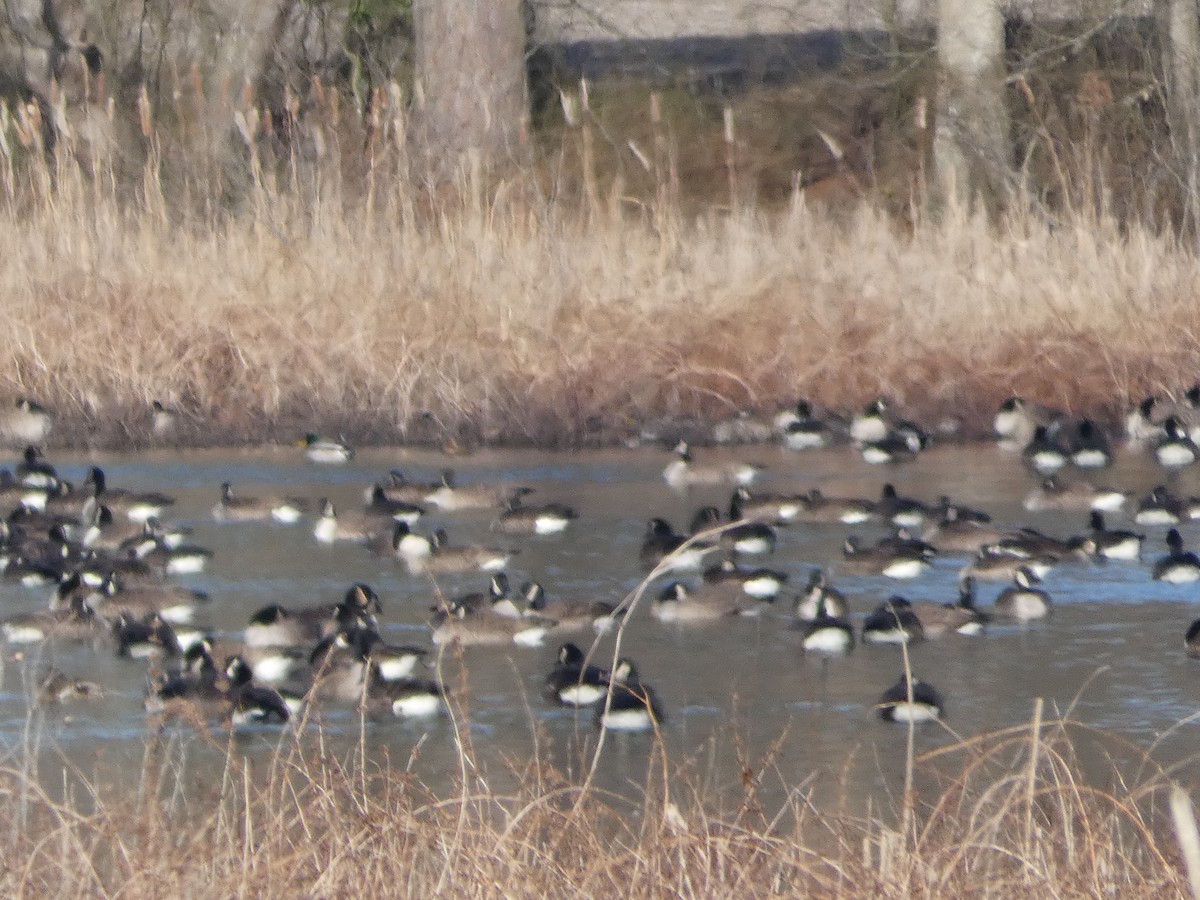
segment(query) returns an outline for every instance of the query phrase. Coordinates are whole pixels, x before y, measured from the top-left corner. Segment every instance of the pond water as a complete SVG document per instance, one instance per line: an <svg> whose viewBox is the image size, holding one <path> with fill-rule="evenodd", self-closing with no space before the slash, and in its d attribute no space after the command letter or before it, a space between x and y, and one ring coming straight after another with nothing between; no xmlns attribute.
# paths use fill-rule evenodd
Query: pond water
<svg viewBox="0 0 1200 900"><path fill-rule="evenodd" d="M729 487L672 490L661 478L669 453L651 448L555 454L496 450L458 459L407 449L365 449L344 467L307 464L293 447L252 451L178 451L120 455L51 454L61 474L79 483L93 464L104 466L110 486L165 491L178 498L170 519L193 529L192 540L216 552L204 573L179 579L210 594L198 621L223 639L236 640L252 612L271 602L299 606L336 601L355 580L373 585L384 603L382 620L389 641L429 645L428 614L435 582L353 544L321 545L314 540L311 521L292 526L216 523L209 513L225 480L247 495L262 488L315 499L328 496L346 511L361 506L363 488L398 467L411 479L431 481L451 465L461 483L504 481L536 489L528 501L564 501L581 515L561 536L513 537L490 531L494 512L430 513L417 530L445 525L454 545L475 541L521 548L508 572L514 584L537 578L552 596L621 601L643 577L638 552L649 516L661 516L683 530L699 505L728 506ZM692 760L718 785L737 783L733 745L754 762L770 749L780 783L797 783L814 772L833 785L848 759L857 759L863 792L891 783L903 765L906 729L880 722L874 703L902 670L897 647L860 645L845 658L804 655L792 623L792 600L814 566L828 566L856 621L888 595L953 602L964 555L942 554L930 570L910 583L836 574L843 540L851 532L873 541L886 527L794 524L780 529L777 551L761 561L790 575L784 596L766 616L700 625L666 625L649 616L650 591L623 634L623 648L666 707L665 740L669 753ZM1200 710L1200 664L1183 653L1183 633L1200 612L1200 587L1151 581L1150 564L1164 552L1165 527L1141 527L1148 537L1142 563L1072 564L1054 568L1044 582L1055 603L1051 619L1025 626L995 622L983 636L933 639L911 647L913 671L947 696L947 725L919 728L918 750L1030 719L1036 698L1088 725L1125 734L1146 747L1167 732L1155 756L1175 761L1192 752L1200 723L1170 728ZM884 481L931 504L941 495L988 510L1000 524L1031 525L1060 537L1086 531L1086 513L1025 511L1020 502L1036 482L1015 456L988 445L935 447L910 464L869 466L848 448L797 453L770 446L696 451L703 460L750 459L766 466L755 492L822 490L827 494L877 497ZM104 698L38 713L40 753L52 768L63 758L105 779L133 778L143 753L145 663L119 659L110 651L62 643L20 658L7 647L0 693L0 740L15 752L28 740L30 683L49 665L104 685ZM562 639L588 645L592 634L550 635L543 647L470 648L443 656L445 682L463 689L475 749L498 768L537 752L570 769L596 741L590 717L548 703L541 688ZM434 788L450 784L458 772L452 723L444 717L419 722L377 721L367 725L368 749L402 760L420 743L419 775ZM597 773L602 785L619 790L646 777L651 735L613 735ZM1165 476L1150 459L1127 454L1096 480L1142 496ZM317 717L327 739L351 747L359 740L359 717L352 709L326 704ZM5 616L45 606L49 588L0 587ZM485 575L437 576L436 586L450 596L486 587ZM268 753L276 740L275 730L264 727L240 740L246 753ZM1174 487L1183 496L1200 492L1200 473L1183 472ZM986 610L1002 586L981 584L978 602ZM599 662L608 663L613 637L600 638ZM1200 542L1200 525L1183 525L1185 542ZM1129 515L1112 514L1110 527L1129 527Z"/></svg>

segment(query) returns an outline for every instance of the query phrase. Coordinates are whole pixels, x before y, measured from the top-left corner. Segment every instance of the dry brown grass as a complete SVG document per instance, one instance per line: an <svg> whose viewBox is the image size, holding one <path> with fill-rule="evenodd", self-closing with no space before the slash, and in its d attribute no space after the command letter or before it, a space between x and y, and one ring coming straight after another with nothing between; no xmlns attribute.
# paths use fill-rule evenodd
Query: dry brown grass
<svg viewBox="0 0 1200 900"><path fill-rule="evenodd" d="M182 130L158 129L146 110L141 156L114 157L81 140L52 171L20 146L21 128L4 119L8 167L0 167L0 241L5 248L0 325L10 352L0 364L0 398L31 393L60 414L59 442L124 444L146 439L151 399L173 399L191 416L183 440L202 442L289 440L310 429L377 441L465 438L548 444L614 440L634 421L678 413L718 419L744 408L771 409L803 395L832 406L855 406L880 393L892 394L920 418L956 413L979 427L1002 398L1015 393L1105 418L1149 391L1169 392L1191 385L1200 366L1199 268L1194 247L1087 207L1052 221L1041 213L1018 210L997 224L955 214L905 228L869 205L831 219L796 194L789 206L767 209L717 196L707 212L692 216L678 198L666 128L640 152L651 169L651 189L632 191L621 173L575 175L587 145L620 146L620 138L582 114L537 168L495 181L467 172L456 191L433 190L404 178L403 123L398 97L381 93L361 117L330 93L317 92L315 106L290 124L287 141L248 103L230 111L242 135L224 157L188 156Z"/></svg>
<svg viewBox="0 0 1200 900"><path fill-rule="evenodd" d="M1188 885L1167 815L1170 774L1111 735L1096 734L1067 721L1037 722L955 743L914 760L913 791L878 797L868 815L850 813L845 802L816 806L812 781L775 770L771 757L742 761L739 796L720 798L692 764L667 763L652 739L643 743L652 763L646 785L621 797L604 793L547 766L536 751L519 763L495 761L465 738L457 787L438 793L421 783L419 750L406 763L372 762L360 750L334 756L319 735L284 736L274 757L245 757L231 741L221 776L199 783L170 735L149 737L140 786L135 793L83 778L75 771L46 777L71 799L56 799L23 765L0 770L0 833L8 840L0 883L5 895L119 896L637 896L1017 897L1044 890L1054 896L1162 897L1182 894ZM1079 749L1142 762L1136 780L1113 772L1097 781L1082 777L1076 754ZM503 780L516 785L510 792L491 786Z"/></svg>

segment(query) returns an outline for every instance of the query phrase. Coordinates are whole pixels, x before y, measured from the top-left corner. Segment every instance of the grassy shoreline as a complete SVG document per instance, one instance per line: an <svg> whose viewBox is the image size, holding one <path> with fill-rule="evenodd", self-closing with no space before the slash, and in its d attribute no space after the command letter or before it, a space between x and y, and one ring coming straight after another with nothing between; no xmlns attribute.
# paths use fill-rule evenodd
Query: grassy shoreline
<svg viewBox="0 0 1200 900"><path fill-rule="evenodd" d="M220 735L179 739L173 732L150 733L135 791L67 767L44 783L19 758L0 769L0 831L10 839L0 883L7 894L159 896L336 896L776 896L901 897L1012 896L1046 888L1058 896L1183 896L1187 879L1166 809L1173 776L1139 749L1131 751L1143 761L1132 781L1114 769L1098 783L1079 774L1078 751L1131 752L1119 739L1067 721L1035 721L948 744L911 759L910 789L896 783L865 816L841 804L815 805L811 778L790 778L772 766L771 755L745 760L728 812L714 811L711 778L667 758L652 735L636 744L650 758L647 780L629 796L617 797L588 784L586 758L575 776L554 769L535 751L519 760L492 760L486 747L473 746L466 721L458 721L461 775L447 792L432 791L419 778L419 742L408 760L370 759L363 749L334 755L319 734L282 735L274 754L252 758ZM221 778L198 785L186 761L188 740L205 741L224 762ZM762 789L775 778L783 783L783 802L766 801ZM504 769L512 789L493 788L492 766ZM896 728L896 751L903 756L904 728Z"/></svg>
<svg viewBox="0 0 1200 900"><path fill-rule="evenodd" d="M558 446L617 443L634 424L669 415L718 422L744 409L770 411L803 397L850 409L886 393L919 420L961 416L970 432L983 432L998 402L1013 392L1110 422L1148 392L1177 393L1193 383L1200 368L1200 260L1173 238L1082 216L1053 226L1018 214L997 225L954 217L906 233L866 206L839 223L798 203L790 211L717 214L689 220L677 212L585 214L560 204L510 199L521 186L509 184L486 203L432 219L407 213L402 192L374 206L270 197L252 215L207 223L174 223L110 202L74 198L32 214L0 209L0 237L9 253L0 281L6 300L0 322L12 352L0 366L0 395L39 397L58 417L52 444L120 448L146 442L152 399L172 401L187 412L178 442L201 445L287 441L311 429L369 443L487 443Z"/></svg>

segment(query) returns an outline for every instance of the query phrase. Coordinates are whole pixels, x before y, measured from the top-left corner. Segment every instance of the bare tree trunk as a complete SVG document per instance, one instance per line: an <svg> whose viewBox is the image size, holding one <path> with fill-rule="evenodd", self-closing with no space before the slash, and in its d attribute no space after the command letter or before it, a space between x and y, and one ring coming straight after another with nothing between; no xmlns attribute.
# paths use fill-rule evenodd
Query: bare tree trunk
<svg viewBox="0 0 1200 900"><path fill-rule="evenodd" d="M1200 216L1198 208L1198 169L1200 165L1200 14L1195 0L1160 0L1155 4L1162 46L1162 62L1167 94L1167 113L1173 154L1179 165L1186 193L1184 202L1187 218L1194 224Z"/></svg>
<svg viewBox="0 0 1200 900"><path fill-rule="evenodd" d="M520 0L416 0L413 7L416 48L416 91L413 135L416 161L425 163L429 174L436 178L447 177L474 157L486 170L519 160L528 116L528 102L525 62L525 29Z"/></svg>
<svg viewBox="0 0 1200 900"><path fill-rule="evenodd" d="M992 213L1004 206L1010 187L1009 121L1004 101L1004 22L999 0L938 0L938 39L939 79L933 153L936 198L939 203L981 204Z"/></svg>

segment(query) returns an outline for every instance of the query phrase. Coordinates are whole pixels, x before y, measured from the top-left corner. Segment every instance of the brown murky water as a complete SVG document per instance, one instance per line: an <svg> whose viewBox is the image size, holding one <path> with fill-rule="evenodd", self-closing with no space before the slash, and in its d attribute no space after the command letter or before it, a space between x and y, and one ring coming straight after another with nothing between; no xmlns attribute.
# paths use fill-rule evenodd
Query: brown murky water
<svg viewBox="0 0 1200 900"><path fill-rule="evenodd" d="M517 539L490 532L491 513L432 514L422 528L445 525L454 543L484 541L521 547L510 574L514 584L535 577L555 596L620 601L641 579L638 551L648 516L662 516L684 529L698 505L728 503L728 488L671 491L660 476L668 455L652 449L550 455L532 452L489 452L459 460L406 450L367 450L343 467L311 466L289 448L244 452L188 452L96 457L62 454L53 457L63 475L79 481L93 462L105 466L110 486L162 490L179 497L173 519L194 528L194 541L216 551L207 572L182 580L211 594L199 622L233 639L253 611L270 602L299 605L337 600L352 581L366 581L380 593L389 639L426 644L433 583L355 545L319 546L308 525L215 524L209 513L225 480L248 493L265 486L312 498L328 496L347 510L360 504L363 487L397 466L413 479L433 480L444 466L453 465L462 483L504 480L536 488L535 499L568 501L582 517L562 536ZM865 793L891 782L902 767L905 733L878 720L873 704L902 670L897 648L860 645L844 659L805 656L790 625L792 599L814 565L832 565L848 532L874 539L883 526L795 525L781 530L778 550L763 562L790 574L789 589L770 615L701 626L667 626L639 608L622 641L667 708L665 735L670 753L694 762L714 786L736 785L732 733L752 762L776 743L772 762L782 782L796 783L813 773L832 787L849 759L857 760L853 783ZM1200 587L1153 582L1148 567L1163 550L1164 528L1139 528L1148 535L1144 562L1059 566L1046 579L1056 605L1051 620L1026 627L996 623L981 638L949 637L912 647L913 670L947 695L949 728L961 736L1029 721L1036 698L1086 724L1124 734L1145 746L1200 708L1200 665L1183 653L1183 632L1200 613ZM1084 532L1087 517L1074 513L1026 513L1020 502L1035 482L1014 457L988 446L938 447L911 464L885 468L869 466L847 449L797 454L773 447L698 452L706 459L744 457L768 466L757 491L800 491L817 485L828 493L875 497L888 479L903 493L932 502L941 494L987 509L1001 523L1031 524L1057 536ZM566 767L576 767L595 737L590 718L549 704L540 691L560 639L552 635L542 648L473 649L443 659L447 683L468 685L470 730L484 765L525 758L536 750ZM62 753L88 771L117 781L141 759L145 730L142 706L145 666L86 647L51 647L32 663L95 679L109 688L103 701L33 716L35 738L51 768ZM421 743L419 774L430 785L448 784L458 771L451 723L444 718L418 724L389 721L368 724L367 747L400 760ZM880 578L837 578L858 618L890 594L952 602L963 556L945 556L917 581L900 583ZM15 750L28 738L30 662L15 661L5 656L0 704L0 740ZM644 780L651 737L625 734L610 741L598 773L602 784L618 789ZM1152 461L1125 456L1097 480L1142 494L1163 477ZM352 710L326 707L319 718L329 741L358 742L359 718ZM0 590L6 615L42 606L48 591L6 584ZM1175 760L1191 752L1199 725L1188 724L1169 734L1155 755ZM484 576L444 576L437 585L449 595L483 588ZM936 725L919 728L918 750L951 742L953 733ZM277 736L267 728L241 741L247 753L268 752ZM1200 493L1200 473L1185 473L1175 488L1182 494ZM989 607L1000 586L981 585L980 604ZM1200 524L1183 527L1188 543L1200 541ZM1112 515L1112 527L1128 527L1128 517ZM602 638L600 654L611 653L611 638ZM564 636L583 644L591 635Z"/></svg>

